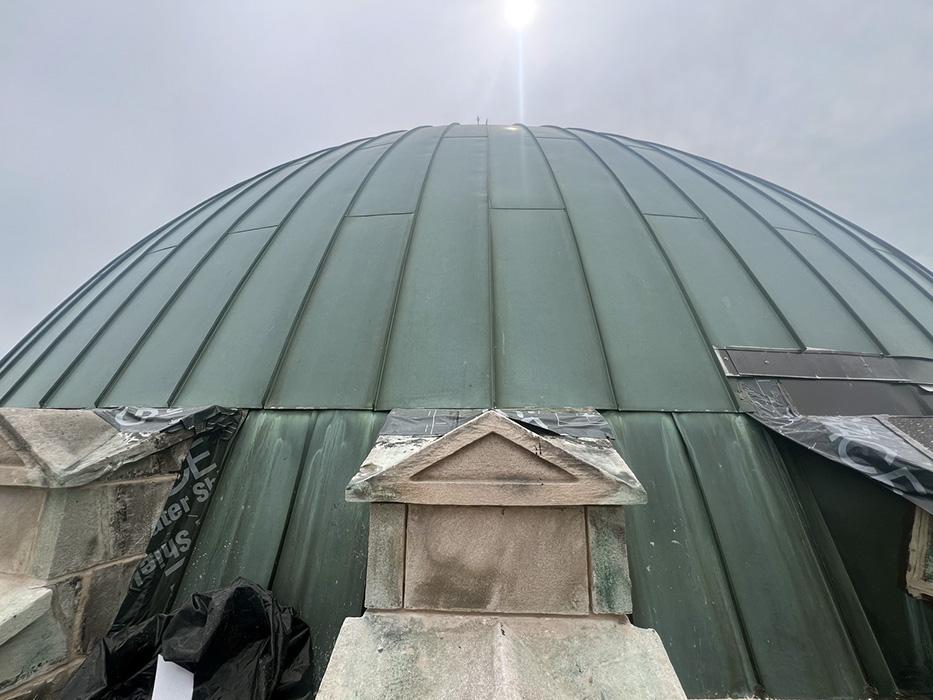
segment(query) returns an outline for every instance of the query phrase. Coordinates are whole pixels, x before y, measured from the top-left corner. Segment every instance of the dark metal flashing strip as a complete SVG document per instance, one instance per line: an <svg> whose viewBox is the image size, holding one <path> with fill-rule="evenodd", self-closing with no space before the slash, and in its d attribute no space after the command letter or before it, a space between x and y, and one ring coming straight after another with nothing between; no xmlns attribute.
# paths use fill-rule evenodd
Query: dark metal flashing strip
<svg viewBox="0 0 933 700"><path fill-rule="evenodd" d="M778 349L752 348L717 348L716 352L727 377L775 377L822 380L833 379L924 384L925 380L921 375L924 366L933 374L933 358L901 358L889 356L846 352L808 350L803 352Z"/></svg>

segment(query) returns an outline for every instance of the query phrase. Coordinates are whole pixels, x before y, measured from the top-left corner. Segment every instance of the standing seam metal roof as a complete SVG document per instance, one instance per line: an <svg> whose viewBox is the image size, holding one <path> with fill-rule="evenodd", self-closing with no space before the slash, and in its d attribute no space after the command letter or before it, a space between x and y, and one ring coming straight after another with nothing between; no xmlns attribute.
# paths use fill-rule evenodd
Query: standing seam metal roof
<svg viewBox="0 0 933 700"><path fill-rule="evenodd" d="M385 409L398 406L453 407L573 405L626 410L730 411L736 408L711 351L713 346L812 348L933 357L933 277L928 270L868 233L785 189L717 163L660 145L581 128L451 125L391 133L338 146L284 164L226 190L165 225L113 261L52 313L0 363L0 404L61 407L132 404L167 405L225 404L244 407Z"/></svg>

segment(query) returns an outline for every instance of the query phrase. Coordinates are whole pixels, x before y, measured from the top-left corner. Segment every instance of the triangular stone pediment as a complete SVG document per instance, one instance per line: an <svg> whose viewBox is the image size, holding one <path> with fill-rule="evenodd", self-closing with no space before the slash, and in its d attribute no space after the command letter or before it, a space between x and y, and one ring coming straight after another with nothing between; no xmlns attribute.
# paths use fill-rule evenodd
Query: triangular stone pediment
<svg viewBox="0 0 933 700"><path fill-rule="evenodd" d="M495 432L490 432L411 476L413 481L448 483L467 481L498 483L562 483L578 481L573 474Z"/></svg>
<svg viewBox="0 0 933 700"><path fill-rule="evenodd" d="M645 501L645 491L608 440L563 437L535 433L496 410L490 410L437 438L381 436L360 471L347 486L347 499L353 501L373 501L447 505L584 505L641 503Z"/></svg>

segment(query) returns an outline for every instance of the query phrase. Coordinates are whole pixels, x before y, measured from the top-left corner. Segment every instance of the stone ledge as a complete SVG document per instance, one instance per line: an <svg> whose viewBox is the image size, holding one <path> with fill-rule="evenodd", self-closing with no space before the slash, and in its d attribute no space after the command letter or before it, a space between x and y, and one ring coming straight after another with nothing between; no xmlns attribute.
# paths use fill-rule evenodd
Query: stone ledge
<svg viewBox="0 0 933 700"><path fill-rule="evenodd" d="M62 689L67 681L85 659L81 657L56 667L7 692L0 691L0 700L51 700L59 697Z"/></svg>
<svg viewBox="0 0 933 700"><path fill-rule="evenodd" d="M573 697L645 698L679 700L687 698L655 630L641 629L618 617L555 617L462 615L438 613L366 613L360 618L348 618L343 625L317 697L321 699L403 697L486 697L509 698Z"/></svg>
<svg viewBox="0 0 933 700"><path fill-rule="evenodd" d="M40 582L22 577L0 577L0 691L11 688L39 673L66 660L69 655L67 633L55 614L53 591Z"/></svg>

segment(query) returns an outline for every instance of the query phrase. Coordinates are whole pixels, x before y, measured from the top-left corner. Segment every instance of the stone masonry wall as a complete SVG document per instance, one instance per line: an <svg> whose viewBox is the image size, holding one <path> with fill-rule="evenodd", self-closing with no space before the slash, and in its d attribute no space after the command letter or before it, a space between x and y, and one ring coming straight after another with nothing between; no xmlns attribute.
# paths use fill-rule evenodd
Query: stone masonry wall
<svg viewBox="0 0 933 700"><path fill-rule="evenodd" d="M136 565L144 554L151 530L165 502L189 443L182 441L165 450L126 465L89 484L73 488L0 485L0 700L54 696L93 644L106 633L122 601Z"/></svg>

